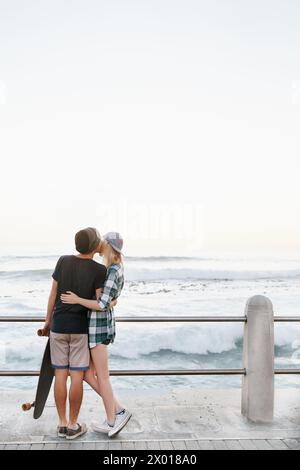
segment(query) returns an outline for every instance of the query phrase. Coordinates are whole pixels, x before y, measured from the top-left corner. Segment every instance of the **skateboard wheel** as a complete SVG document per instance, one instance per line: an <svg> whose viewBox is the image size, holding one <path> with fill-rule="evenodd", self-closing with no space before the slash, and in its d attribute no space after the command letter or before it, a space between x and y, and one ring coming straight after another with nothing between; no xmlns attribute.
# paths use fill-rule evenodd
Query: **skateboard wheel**
<svg viewBox="0 0 300 470"><path fill-rule="evenodd" d="M22 410L24 411L28 411L32 408L32 404L30 403L24 403L26 404L22 404Z"/></svg>

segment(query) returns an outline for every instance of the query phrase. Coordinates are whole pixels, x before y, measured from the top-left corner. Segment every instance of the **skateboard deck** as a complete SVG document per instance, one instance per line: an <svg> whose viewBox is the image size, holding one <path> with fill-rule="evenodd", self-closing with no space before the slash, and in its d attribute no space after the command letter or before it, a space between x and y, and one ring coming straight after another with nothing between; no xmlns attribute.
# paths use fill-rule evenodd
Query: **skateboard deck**
<svg viewBox="0 0 300 470"><path fill-rule="evenodd" d="M48 339L44 353L40 370L39 378L37 388L35 400L32 404L28 403L22 405L23 411L27 411L33 407L34 411L33 415L34 419L38 419L42 414L50 391L54 375L54 370L51 365L50 348L50 340ZM38 333L39 335L43 336Z"/></svg>

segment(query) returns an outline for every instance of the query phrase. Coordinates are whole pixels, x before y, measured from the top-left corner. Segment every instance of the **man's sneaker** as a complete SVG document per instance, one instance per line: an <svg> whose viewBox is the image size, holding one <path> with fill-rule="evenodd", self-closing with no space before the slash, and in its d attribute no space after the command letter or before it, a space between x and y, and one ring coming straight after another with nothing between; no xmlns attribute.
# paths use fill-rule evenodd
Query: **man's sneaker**
<svg viewBox="0 0 300 470"><path fill-rule="evenodd" d="M95 432L108 434L109 432L112 428L112 426L109 426L107 422L107 420L106 420L102 423L96 423L94 421L91 425L92 430Z"/></svg>
<svg viewBox="0 0 300 470"><path fill-rule="evenodd" d="M109 437L112 437L116 435L123 429L130 419L132 415L129 411L125 410L124 411L124 412L117 414L116 417L115 422L113 427L110 427L108 434Z"/></svg>
<svg viewBox="0 0 300 470"><path fill-rule="evenodd" d="M85 424L79 425L81 424L77 424L77 429L67 428L67 432L66 439L71 440L75 439L80 436L86 433L87 431L87 427Z"/></svg>
<svg viewBox="0 0 300 470"><path fill-rule="evenodd" d="M63 426L57 426L57 436L61 438L65 438L67 434L67 427Z"/></svg>

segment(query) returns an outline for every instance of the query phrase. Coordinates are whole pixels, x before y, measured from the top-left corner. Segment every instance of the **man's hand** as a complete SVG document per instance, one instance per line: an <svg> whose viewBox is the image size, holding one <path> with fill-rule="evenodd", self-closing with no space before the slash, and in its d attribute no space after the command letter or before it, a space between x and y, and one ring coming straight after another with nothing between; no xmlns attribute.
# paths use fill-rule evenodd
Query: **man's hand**
<svg viewBox="0 0 300 470"><path fill-rule="evenodd" d="M62 303L67 304L78 304L80 299L81 298L74 293L68 290L66 294L61 294L60 298L62 302Z"/></svg>
<svg viewBox="0 0 300 470"><path fill-rule="evenodd" d="M50 333L50 323L46 321L43 328L42 329L42 336L46 336L49 337Z"/></svg>

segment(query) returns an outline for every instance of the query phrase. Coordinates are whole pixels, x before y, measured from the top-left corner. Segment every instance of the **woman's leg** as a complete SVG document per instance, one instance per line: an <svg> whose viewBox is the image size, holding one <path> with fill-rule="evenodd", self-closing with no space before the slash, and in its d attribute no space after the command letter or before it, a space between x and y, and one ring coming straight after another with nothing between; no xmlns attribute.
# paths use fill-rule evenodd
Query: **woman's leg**
<svg viewBox="0 0 300 470"><path fill-rule="evenodd" d="M90 363L90 367L88 371L85 372L84 379L85 382L90 385L90 386L102 399L100 388L96 374L95 368L92 359L91 359ZM119 403L115 397L114 396L115 408L115 413L117 413L124 409Z"/></svg>
<svg viewBox="0 0 300 470"><path fill-rule="evenodd" d="M100 344L95 347L91 349L91 354L96 373L99 386L99 390L104 403L108 424L113 425L115 421L115 414L116 412L115 401L110 381L109 371L108 364L108 358L107 345Z"/></svg>
<svg viewBox="0 0 300 470"><path fill-rule="evenodd" d="M90 362L90 367L88 371L86 371L84 377L84 381L101 397L100 389L99 386L97 378L95 372L94 366Z"/></svg>

